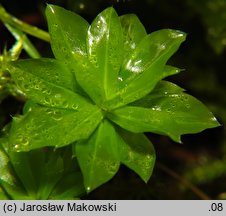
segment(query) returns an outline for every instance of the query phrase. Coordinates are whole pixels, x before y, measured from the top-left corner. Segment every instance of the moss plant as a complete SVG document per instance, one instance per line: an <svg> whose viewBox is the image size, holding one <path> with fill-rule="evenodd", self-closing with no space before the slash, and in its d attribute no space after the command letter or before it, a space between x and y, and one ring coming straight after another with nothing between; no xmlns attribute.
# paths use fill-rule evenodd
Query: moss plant
<svg viewBox="0 0 226 216"><path fill-rule="evenodd" d="M14 116L12 122L4 129L0 149L0 184L5 198L20 199L71 199L93 190L111 179L117 172L122 163L139 175L146 182L150 179L155 162L155 152L152 144L143 133L150 132L168 136L173 140L180 143L182 134L196 133L219 125L216 119L200 101L185 93L183 89L169 81L162 81L166 77L179 73L181 70L167 64L168 59L175 53L186 37L185 32L169 29L164 29L148 34L136 15L130 13L119 17L112 7L106 9L95 18L91 25L79 15L54 5L47 5L46 14L49 30L51 47L55 58L40 58L36 55L30 59L12 61L8 60L4 67L10 74L15 85L27 98L22 115ZM22 28L15 23L3 19L17 36L24 31L29 33L29 26ZM48 34L36 31L39 34L49 40Z"/></svg>

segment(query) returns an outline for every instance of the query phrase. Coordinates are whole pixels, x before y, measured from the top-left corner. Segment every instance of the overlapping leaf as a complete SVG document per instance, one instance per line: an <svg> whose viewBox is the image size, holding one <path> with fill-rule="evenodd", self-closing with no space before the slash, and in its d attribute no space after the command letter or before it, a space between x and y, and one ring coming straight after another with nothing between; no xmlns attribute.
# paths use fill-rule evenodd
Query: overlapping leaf
<svg viewBox="0 0 226 216"><path fill-rule="evenodd" d="M25 191L21 186L21 185L18 180L18 179L14 174L12 166L10 164L10 159L6 152L2 146L7 141L4 139L0 139L0 187L2 187L2 197L4 194L4 199L11 199L9 198L16 199L26 199L27 195Z"/></svg>
<svg viewBox="0 0 226 216"><path fill-rule="evenodd" d="M139 101L133 103L129 106L123 107L118 109L114 111L108 115L111 120L118 124L122 127L135 133L146 132L148 131L169 136L170 137L177 142L180 142L180 136L183 134L192 133L196 133L208 128L219 126L219 124L212 114L208 110L203 104L193 97L182 92L182 89L173 84L166 82L162 82L153 92Z"/></svg>
<svg viewBox="0 0 226 216"><path fill-rule="evenodd" d="M177 50L186 37L185 33L169 29L160 30L147 35L143 25L135 15L126 15L119 17L113 8L108 8L99 14L90 26L85 20L78 15L54 5L48 5L46 11L47 18L51 39L51 46L56 59L42 59L18 61L11 64L8 68L15 82L31 101L24 106L24 115L13 119L9 137L10 147L17 151L27 151L47 146L61 147L74 143L74 154L77 158L83 175L86 190L91 191L113 177L117 171L121 162L133 170L147 183L152 172L155 160L155 153L151 143L141 132L151 132L166 135L179 142L182 134L199 132L207 128L215 127L219 125L214 117L201 102L185 93L183 89L171 83L160 80L181 71L177 68L167 65L167 61ZM48 171L55 160L57 167L61 170L62 160L55 158L44 164L45 170L37 168L37 175L33 175L28 159L21 154L11 160L20 161L17 174L31 196L48 197L55 199L71 198L80 192L81 186L74 185L73 182L80 182L82 177L77 173L67 173L63 179L60 175L50 174L40 178L42 172ZM51 187L45 186L44 180L54 177ZM31 156L39 161L43 161L42 155L35 155ZM24 179L25 172L21 167L23 163L28 173Z"/></svg>
<svg viewBox="0 0 226 216"><path fill-rule="evenodd" d="M92 105L90 105L78 111L63 109L50 108L38 106L33 108L26 114L19 118L14 118L12 126L10 132L10 143L13 148L18 151L27 151L38 148L46 146L50 146L61 147L69 144L75 141L88 138L90 134L94 131L96 127L102 119L102 114L98 108Z"/></svg>
<svg viewBox="0 0 226 216"><path fill-rule="evenodd" d="M81 96L77 93L73 92L74 88L74 79L73 75L70 70L65 67L62 63L53 59L32 59L28 60L22 60L12 63L8 67L14 80L18 86L26 95L37 103L47 106L59 108L71 109L76 110L88 104L86 99Z"/></svg>
<svg viewBox="0 0 226 216"><path fill-rule="evenodd" d="M97 85L100 84L102 89L103 93L101 93L106 101L113 97L116 93L117 88L118 74L121 66L123 50L119 48L123 46L122 35L122 29L119 18L114 9L112 8L108 8L99 14L90 26L87 37L87 48L89 60L91 61L96 69L95 72L96 77Z"/></svg>
<svg viewBox="0 0 226 216"><path fill-rule="evenodd" d="M98 128L89 139L89 140L78 142L75 147L76 151L77 158L84 176L84 184L88 192L94 189L107 181L113 177L118 170L119 166L118 150L117 145L118 138L114 128L106 119L100 124Z"/></svg>
<svg viewBox="0 0 226 216"><path fill-rule="evenodd" d="M121 129L117 130L120 136L120 142L118 142L118 150L121 162L134 171L146 182L148 181L152 173L155 162L155 153L154 148L152 144L148 138L143 134L137 134Z"/></svg>
<svg viewBox="0 0 226 216"><path fill-rule="evenodd" d="M169 68L165 66L165 65L168 60L174 53L178 49L180 45L185 39L185 34L182 32L169 29L164 29L152 33L143 38L134 51L129 55L125 59L122 65L121 70L119 74L121 81L120 87L122 86L118 93L120 100L116 99L112 101L110 106L115 108L129 103L137 100L148 94L155 86L160 80L166 77L180 72L180 70L175 70L175 68Z"/></svg>
<svg viewBox="0 0 226 216"><path fill-rule="evenodd" d="M78 15L70 11L66 10L61 7L54 5L48 5L46 9L46 15L48 23L49 32L51 37L51 47L56 58L57 59L62 60L68 64L73 67L76 62L78 56L86 56L86 39L87 31L89 26L88 22Z"/></svg>
<svg viewBox="0 0 226 216"><path fill-rule="evenodd" d="M119 167L120 163L124 164L128 167L133 170L134 170L146 183L151 176L155 160L155 153L151 142L142 134L133 134L127 131L118 128L115 130L113 125L109 121L105 120L100 124L98 128L90 138L88 141L79 142L75 144L75 149L76 153L84 178L84 183L87 191L89 192L97 187L102 184L110 180L116 173Z"/></svg>
<svg viewBox="0 0 226 216"><path fill-rule="evenodd" d="M123 31L123 44L124 46L123 51L124 49L123 55L124 53L124 58L132 52L134 51L134 50L143 38L147 35L146 31L144 27L137 16L134 14L128 14L121 16L120 19ZM122 71L121 74L122 77L120 78L124 79L124 77L122 73L126 71Z"/></svg>
<svg viewBox="0 0 226 216"><path fill-rule="evenodd" d="M17 152L9 151L7 137L5 136L4 140L1 138L0 155L1 164L0 162L0 187L3 187L5 191L5 199L49 199L53 198L55 199L59 198L64 199L73 199L80 196L84 191L81 173L76 170L74 165L77 162L71 158L68 158L68 155L64 153L66 149L63 149L55 151L52 149L41 149L28 152ZM59 183L67 183L64 188L64 191L59 189ZM79 187L79 190L74 190ZM69 159L70 161L66 163Z"/></svg>

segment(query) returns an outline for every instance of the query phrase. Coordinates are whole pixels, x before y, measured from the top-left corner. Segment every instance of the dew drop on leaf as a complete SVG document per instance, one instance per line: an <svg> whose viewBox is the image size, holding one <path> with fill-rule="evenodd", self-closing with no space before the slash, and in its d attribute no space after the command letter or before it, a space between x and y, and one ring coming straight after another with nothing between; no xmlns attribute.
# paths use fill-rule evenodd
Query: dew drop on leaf
<svg viewBox="0 0 226 216"><path fill-rule="evenodd" d="M189 109L190 108L190 104L186 104L186 108Z"/></svg>
<svg viewBox="0 0 226 216"><path fill-rule="evenodd" d="M91 190L92 189L88 186L87 188L86 186L86 191L89 193Z"/></svg>
<svg viewBox="0 0 226 216"><path fill-rule="evenodd" d="M115 173L117 169L118 165L118 163L114 162L110 162L112 163L108 163L107 170L108 168L109 173Z"/></svg>
<svg viewBox="0 0 226 216"><path fill-rule="evenodd" d="M52 117L53 119L58 121L62 119L62 116L60 112L55 111L55 113L54 111Z"/></svg>
<svg viewBox="0 0 226 216"><path fill-rule="evenodd" d="M171 112L171 109L168 108L166 111L169 112Z"/></svg>
<svg viewBox="0 0 226 216"><path fill-rule="evenodd" d="M118 80L122 82L123 80L123 78L122 77L118 77Z"/></svg>
<svg viewBox="0 0 226 216"><path fill-rule="evenodd" d="M74 104L72 105L72 109L77 110L78 109L78 105Z"/></svg>
<svg viewBox="0 0 226 216"><path fill-rule="evenodd" d="M19 150L20 146L17 144L13 146L14 150L18 152L19 152Z"/></svg>

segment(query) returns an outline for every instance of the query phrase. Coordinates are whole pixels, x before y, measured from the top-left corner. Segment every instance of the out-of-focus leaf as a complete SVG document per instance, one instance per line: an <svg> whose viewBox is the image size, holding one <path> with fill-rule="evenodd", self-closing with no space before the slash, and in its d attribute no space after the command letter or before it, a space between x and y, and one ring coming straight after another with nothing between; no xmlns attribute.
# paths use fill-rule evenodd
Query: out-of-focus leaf
<svg viewBox="0 0 226 216"><path fill-rule="evenodd" d="M63 176L61 180L58 183L52 192L50 196L50 199L58 200L62 200L65 199L69 200L81 197L85 192L85 189L83 184L83 180L81 172L74 172L70 174Z"/></svg>
<svg viewBox="0 0 226 216"><path fill-rule="evenodd" d="M26 52L27 52L30 57L35 58L39 58L41 57L38 51L37 50L25 34L18 29L15 28L10 25L6 24L6 26L11 33L12 33L16 40L21 40L22 42L23 47Z"/></svg>
<svg viewBox="0 0 226 216"><path fill-rule="evenodd" d="M226 1L224 0L214 0L216 1L208 0L198 0L200 1L192 0L187 0L187 4L191 6L193 10L195 10L199 15L203 24L206 29L207 35L206 33L207 39L212 47L215 51L216 53L221 54L224 50L226 46L226 24L225 26L226 20L225 12L226 8Z"/></svg>

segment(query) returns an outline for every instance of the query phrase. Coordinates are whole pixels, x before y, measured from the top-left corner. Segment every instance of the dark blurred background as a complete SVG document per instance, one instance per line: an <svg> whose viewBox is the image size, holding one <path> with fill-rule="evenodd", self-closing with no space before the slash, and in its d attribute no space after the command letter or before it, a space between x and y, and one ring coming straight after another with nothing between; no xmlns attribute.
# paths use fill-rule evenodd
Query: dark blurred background
<svg viewBox="0 0 226 216"><path fill-rule="evenodd" d="M206 104L223 126L213 129L209 129L195 135L186 135L182 137L183 144L178 144L165 137L147 133L147 135L155 146L157 157L157 163L150 181L146 184L133 172L122 166L118 174L109 182L83 198L88 199L209 199L226 199L226 138L225 134L226 112L226 0L221 0L109 0L55 0L50 1L38 0L0 0L6 10L20 19L43 29L47 30L44 12L46 3L57 4L80 14L90 22L100 12L108 6L114 6L119 15L127 13L136 13L144 25L148 33L163 28L171 28L181 30L188 34L187 39L176 54L172 57L169 63L185 70L180 74L167 79L186 89L191 94ZM1 129L10 119L12 115L20 112L24 103L10 95L6 97L0 97L0 125ZM5 47L9 48L16 41L0 22L0 53ZM30 37L43 56L52 56L49 44L34 38ZM27 56L22 53L22 58Z"/></svg>

